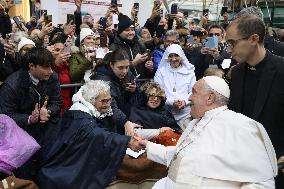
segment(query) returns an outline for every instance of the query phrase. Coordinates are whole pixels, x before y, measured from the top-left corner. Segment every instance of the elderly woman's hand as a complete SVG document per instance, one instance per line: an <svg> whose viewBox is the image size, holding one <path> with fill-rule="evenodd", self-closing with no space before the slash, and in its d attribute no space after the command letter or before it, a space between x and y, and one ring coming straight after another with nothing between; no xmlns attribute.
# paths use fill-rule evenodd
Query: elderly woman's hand
<svg viewBox="0 0 284 189"><path fill-rule="evenodd" d="M125 128L125 135L130 136L134 136L135 135L134 128L136 128L143 127L139 125L129 121L127 121L124 126Z"/></svg>

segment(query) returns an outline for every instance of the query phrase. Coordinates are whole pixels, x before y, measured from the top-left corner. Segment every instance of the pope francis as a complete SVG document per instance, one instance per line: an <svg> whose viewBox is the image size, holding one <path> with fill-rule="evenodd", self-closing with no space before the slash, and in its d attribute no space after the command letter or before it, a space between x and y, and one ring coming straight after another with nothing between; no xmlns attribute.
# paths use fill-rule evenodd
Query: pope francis
<svg viewBox="0 0 284 189"><path fill-rule="evenodd" d="M153 187L155 189L253 189L275 189L274 178L277 174L277 164L275 152L270 140L263 126L259 123L241 114L231 111L226 107L230 94L229 87L223 79L215 76L208 76L196 82L192 90L192 95L188 98L191 102L191 114L194 119L183 133L176 146L171 147L167 147L144 140L147 153L147 158L154 161L168 166L168 176L158 181Z"/></svg>

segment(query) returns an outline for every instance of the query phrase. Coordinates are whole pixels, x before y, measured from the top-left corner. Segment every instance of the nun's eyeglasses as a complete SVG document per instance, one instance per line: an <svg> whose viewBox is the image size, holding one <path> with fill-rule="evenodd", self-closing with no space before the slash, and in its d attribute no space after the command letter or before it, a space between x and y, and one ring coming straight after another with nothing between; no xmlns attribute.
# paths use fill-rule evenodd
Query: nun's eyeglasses
<svg viewBox="0 0 284 189"><path fill-rule="evenodd" d="M113 98L108 98L110 99L102 99L98 100L99 102L103 104L107 104L111 103L112 99Z"/></svg>

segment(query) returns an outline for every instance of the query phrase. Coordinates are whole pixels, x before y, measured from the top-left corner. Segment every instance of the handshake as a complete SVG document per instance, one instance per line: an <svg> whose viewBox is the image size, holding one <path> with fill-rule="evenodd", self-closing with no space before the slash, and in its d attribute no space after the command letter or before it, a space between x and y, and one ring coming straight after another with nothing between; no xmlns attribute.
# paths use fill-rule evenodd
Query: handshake
<svg viewBox="0 0 284 189"><path fill-rule="evenodd" d="M128 143L128 147L132 150L138 152L141 150L144 150L146 147L148 142L149 141L138 136L133 136Z"/></svg>

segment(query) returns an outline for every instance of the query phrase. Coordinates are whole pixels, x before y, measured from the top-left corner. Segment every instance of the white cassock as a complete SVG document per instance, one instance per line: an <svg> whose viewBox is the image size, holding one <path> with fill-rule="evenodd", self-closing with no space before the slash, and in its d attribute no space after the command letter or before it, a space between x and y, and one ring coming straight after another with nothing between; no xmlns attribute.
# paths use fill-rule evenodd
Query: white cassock
<svg viewBox="0 0 284 189"><path fill-rule="evenodd" d="M147 145L147 158L169 167L168 176L158 181L153 188L158 189L226 189L275 189L274 178L277 174L277 161L273 146L265 130L261 124L243 115L227 109L227 105L206 112L204 116L200 119L194 119L183 133L175 147L167 147L150 142Z"/></svg>

